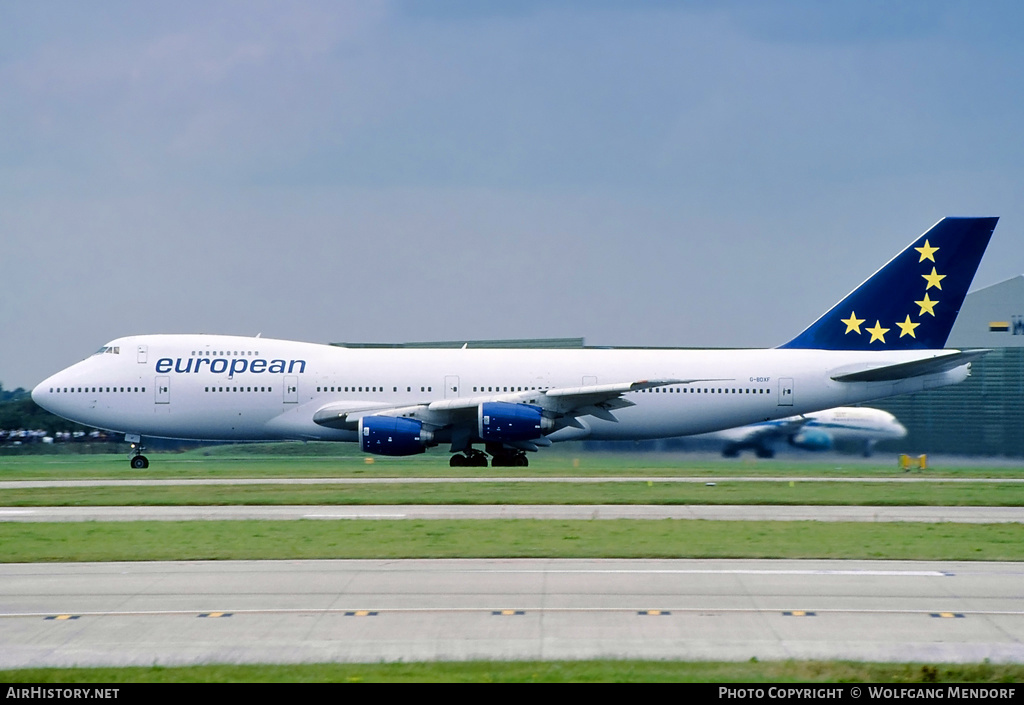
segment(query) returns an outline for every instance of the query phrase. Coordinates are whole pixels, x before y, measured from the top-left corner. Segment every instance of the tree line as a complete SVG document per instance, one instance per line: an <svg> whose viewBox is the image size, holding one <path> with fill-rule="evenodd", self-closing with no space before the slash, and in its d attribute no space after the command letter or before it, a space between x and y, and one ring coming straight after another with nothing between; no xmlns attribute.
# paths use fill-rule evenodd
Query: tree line
<svg viewBox="0 0 1024 705"><path fill-rule="evenodd" d="M0 430L16 430L21 429L44 430L51 436L60 431L91 431L90 427L75 423L57 416L39 407L31 398L30 392L20 387L13 390L6 390L0 382Z"/></svg>

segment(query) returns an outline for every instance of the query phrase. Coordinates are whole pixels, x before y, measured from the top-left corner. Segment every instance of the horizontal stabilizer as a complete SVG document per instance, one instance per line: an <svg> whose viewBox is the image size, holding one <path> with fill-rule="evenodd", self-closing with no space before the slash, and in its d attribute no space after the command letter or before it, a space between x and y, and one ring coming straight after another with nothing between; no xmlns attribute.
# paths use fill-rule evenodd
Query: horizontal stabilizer
<svg viewBox="0 0 1024 705"><path fill-rule="evenodd" d="M830 378L842 382L869 382L892 381L949 371L968 363L987 354L990 350L974 350L963 352L952 352L925 359L881 366L858 371L834 375Z"/></svg>

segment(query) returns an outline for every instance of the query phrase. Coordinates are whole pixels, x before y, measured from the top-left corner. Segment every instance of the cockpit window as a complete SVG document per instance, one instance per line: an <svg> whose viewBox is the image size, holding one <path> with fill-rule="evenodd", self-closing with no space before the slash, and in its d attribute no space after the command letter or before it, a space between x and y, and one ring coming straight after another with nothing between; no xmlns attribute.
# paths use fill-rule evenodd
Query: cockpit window
<svg viewBox="0 0 1024 705"><path fill-rule="evenodd" d="M95 352L94 355L105 354L119 354L119 346L104 346Z"/></svg>

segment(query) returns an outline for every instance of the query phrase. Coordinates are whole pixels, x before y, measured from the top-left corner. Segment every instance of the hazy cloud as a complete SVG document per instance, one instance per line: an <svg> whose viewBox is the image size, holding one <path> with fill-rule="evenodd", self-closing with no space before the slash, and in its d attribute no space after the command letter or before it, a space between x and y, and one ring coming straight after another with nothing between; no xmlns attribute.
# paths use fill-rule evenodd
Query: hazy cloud
<svg viewBox="0 0 1024 705"><path fill-rule="evenodd" d="M328 341L584 335L593 344L771 346L792 336L943 215L998 215L1003 217L976 283L990 284L1021 272L1022 48L1014 33L1024 11L1009 3L936 2L829 4L800 0L759 2L480 1L335 2L7 3L0 7L0 221L5 263L0 292L0 382L29 386L116 336L150 332L224 332Z"/></svg>

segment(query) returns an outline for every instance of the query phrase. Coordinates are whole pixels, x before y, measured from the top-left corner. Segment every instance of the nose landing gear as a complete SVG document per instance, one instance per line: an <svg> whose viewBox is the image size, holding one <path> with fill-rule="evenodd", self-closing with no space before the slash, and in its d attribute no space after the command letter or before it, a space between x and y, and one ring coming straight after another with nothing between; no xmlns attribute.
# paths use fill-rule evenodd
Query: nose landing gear
<svg viewBox="0 0 1024 705"><path fill-rule="evenodd" d="M146 449L141 444L141 436L133 434L126 434L125 440L131 443L132 453L129 460L131 469L145 469L149 467L149 461L141 452Z"/></svg>

